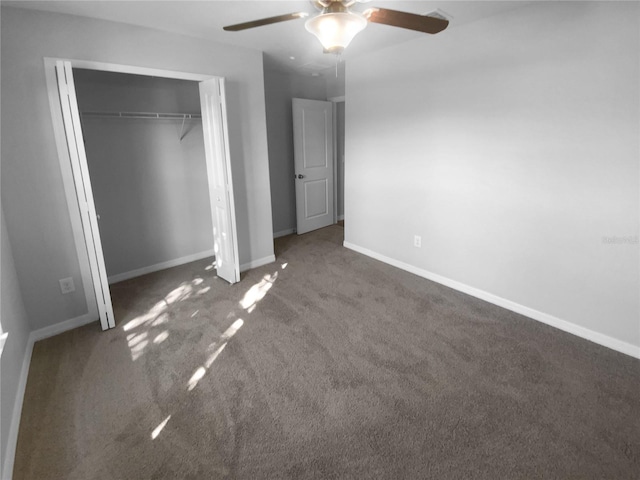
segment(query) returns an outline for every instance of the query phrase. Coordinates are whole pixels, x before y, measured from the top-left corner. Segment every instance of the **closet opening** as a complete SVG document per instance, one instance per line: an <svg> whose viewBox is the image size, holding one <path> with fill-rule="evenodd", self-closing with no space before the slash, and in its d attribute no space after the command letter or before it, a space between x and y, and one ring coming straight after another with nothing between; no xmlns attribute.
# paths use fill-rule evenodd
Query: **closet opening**
<svg viewBox="0 0 640 480"><path fill-rule="evenodd" d="M206 258L214 259L213 227L207 177L198 82L193 81L73 68L74 80L85 148L106 268L108 283L112 284L152 272Z"/></svg>
<svg viewBox="0 0 640 480"><path fill-rule="evenodd" d="M46 58L45 65L49 97L59 159L90 318L99 317L103 329L115 327L109 284L201 259L212 259L208 268L230 284L239 281L238 244L228 134L224 78L211 76L84 61L70 61Z"/></svg>

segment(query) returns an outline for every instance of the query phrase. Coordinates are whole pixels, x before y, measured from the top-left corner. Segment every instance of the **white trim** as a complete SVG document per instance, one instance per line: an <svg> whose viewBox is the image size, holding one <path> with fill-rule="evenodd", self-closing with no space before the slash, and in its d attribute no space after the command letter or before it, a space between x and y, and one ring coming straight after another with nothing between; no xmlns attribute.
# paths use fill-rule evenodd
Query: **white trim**
<svg viewBox="0 0 640 480"><path fill-rule="evenodd" d="M191 73L129 65L92 61L82 60L64 59L49 57L45 57L45 63L48 61L53 61L54 65L56 60L63 60L71 62L73 68L77 68L129 74L177 79L195 81L199 82L211 79L216 77L215 75Z"/></svg>
<svg viewBox="0 0 640 480"><path fill-rule="evenodd" d="M237 221L235 206L235 197L233 185L232 164L230 153L230 145L228 127L228 116L226 98L226 80L222 77L216 77L219 90L218 99L221 111L219 118L222 142L222 158L226 171L228 212L227 216L230 221L230 230L225 233L232 236L231 241L233 252L236 282L240 282L239 248L238 244ZM212 199L215 195L214 191L210 187L210 196ZM207 170L209 170L209 163L207 159Z"/></svg>
<svg viewBox="0 0 640 480"><path fill-rule="evenodd" d="M98 319L87 313L86 314L51 325L31 332L29 336L29 341L36 342L65 332L98 321Z"/></svg>
<svg viewBox="0 0 640 480"><path fill-rule="evenodd" d="M28 338L23 359L14 405L5 453L5 463L3 467L2 476L2 480L11 480L14 466L18 435L28 376L34 345L37 341L57 335L66 331L74 329L94 322L98 323L97 316L87 313L78 317L71 319L40 329L31 332Z"/></svg>
<svg viewBox="0 0 640 480"><path fill-rule="evenodd" d="M334 174L334 223L344 219L344 215L338 215L338 170L339 166L338 153L338 124L337 120L338 114L338 103L345 103L345 96L329 97L328 100L332 102L333 138L333 152ZM344 207L344 197L343 199L343 209ZM344 177L343 179L343 185L344 183ZM344 196L344 190L343 192L343 198Z"/></svg>
<svg viewBox="0 0 640 480"><path fill-rule="evenodd" d="M44 61L46 82L49 100L52 122L60 167L66 199L74 240L74 244L79 264L82 283L88 310L94 317L99 315L86 246L77 197L63 121L55 68L56 60L51 58L45 58Z"/></svg>
<svg viewBox="0 0 640 480"><path fill-rule="evenodd" d="M17 443L18 434L27 381L34 341L31 337L28 338L19 379L10 426L5 453L5 462L3 467L2 480L11 480L14 466Z"/></svg>
<svg viewBox="0 0 640 480"><path fill-rule="evenodd" d="M251 261L247 263L240 265L240 271L242 272L265 265L275 262L275 255L270 255L260 259Z"/></svg>
<svg viewBox="0 0 640 480"><path fill-rule="evenodd" d="M83 227L84 242L86 246L93 283L93 288L96 296L100 321L103 330L115 327L110 293L108 286L106 271L97 217L89 174L79 111L76 96L71 63L67 61L57 61L55 67L62 115L73 174L75 189Z"/></svg>
<svg viewBox="0 0 640 480"><path fill-rule="evenodd" d="M337 111L337 103L332 101L332 127L333 171L333 213L334 223L337 223L338 219L338 142L337 119L338 112Z"/></svg>
<svg viewBox="0 0 640 480"><path fill-rule="evenodd" d="M345 102L345 96L339 96L337 97L329 97L328 101L332 102L332 111L333 149L333 167L334 186L333 190L334 202L334 207L333 211L334 219L334 223L340 220L338 213L338 143L337 120L337 103Z"/></svg>
<svg viewBox="0 0 640 480"><path fill-rule="evenodd" d="M414 266L378 253L363 247L344 241L343 246L380 261L462 292L551 326L627 355L640 359L640 347L589 329L573 323L484 291Z"/></svg>
<svg viewBox="0 0 640 480"><path fill-rule="evenodd" d="M166 269L182 265L203 259L209 257L215 257L215 252L213 248L209 250L159 263L152 265L129 271L113 275L108 277L108 283L111 284L119 282L140 276Z"/></svg>
<svg viewBox="0 0 640 480"><path fill-rule="evenodd" d="M291 228L283 230L282 230L278 232L274 232L273 237L274 239L277 238L292 234L296 232L295 228Z"/></svg>

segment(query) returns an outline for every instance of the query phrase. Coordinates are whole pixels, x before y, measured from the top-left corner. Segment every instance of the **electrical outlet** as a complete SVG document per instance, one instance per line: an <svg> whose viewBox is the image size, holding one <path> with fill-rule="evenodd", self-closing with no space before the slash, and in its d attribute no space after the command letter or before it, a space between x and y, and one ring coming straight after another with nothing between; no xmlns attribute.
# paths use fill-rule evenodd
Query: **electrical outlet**
<svg viewBox="0 0 640 480"><path fill-rule="evenodd" d="M421 236L417 235L415 235L414 238L414 247L420 248L421 246Z"/></svg>
<svg viewBox="0 0 640 480"><path fill-rule="evenodd" d="M74 282L72 277L67 277L69 278L60 279L59 282L62 295L63 294L67 294L75 291L75 287Z"/></svg>

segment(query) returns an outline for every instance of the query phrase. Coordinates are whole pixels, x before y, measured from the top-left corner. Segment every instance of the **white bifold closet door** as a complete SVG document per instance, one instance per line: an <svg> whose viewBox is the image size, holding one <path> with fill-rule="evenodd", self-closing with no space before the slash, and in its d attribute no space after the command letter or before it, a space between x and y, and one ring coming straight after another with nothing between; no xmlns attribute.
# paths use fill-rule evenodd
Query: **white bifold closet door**
<svg viewBox="0 0 640 480"><path fill-rule="evenodd" d="M56 61L56 68L57 80L65 132L82 224L82 228L88 256L101 326L103 330L115 327L115 322L99 230L83 138L71 63L67 61Z"/></svg>
<svg viewBox="0 0 640 480"><path fill-rule="evenodd" d="M204 81L199 84L201 104L201 109L211 207L213 218L215 259L217 275L232 284L240 280L239 258L234 197L226 120L225 83L223 78L216 78Z"/></svg>

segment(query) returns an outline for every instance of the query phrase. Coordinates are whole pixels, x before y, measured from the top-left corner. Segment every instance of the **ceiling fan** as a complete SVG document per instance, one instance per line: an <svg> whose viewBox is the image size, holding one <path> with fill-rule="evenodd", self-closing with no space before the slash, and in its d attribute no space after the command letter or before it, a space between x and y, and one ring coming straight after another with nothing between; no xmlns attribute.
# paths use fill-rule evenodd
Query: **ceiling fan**
<svg viewBox="0 0 640 480"><path fill-rule="evenodd" d="M357 0L313 0L312 4L321 12L308 19L305 24L306 29L317 37L323 46L325 53L341 54L355 36L367 26L368 22L383 24L431 34L437 33L445 29L450 22L446 19L425 15L421 15L381 8L370 8L361 13L350 10ZM285 21L308 17L308 12L295 12L223 27L224 31L238 31Z"/></svg>

